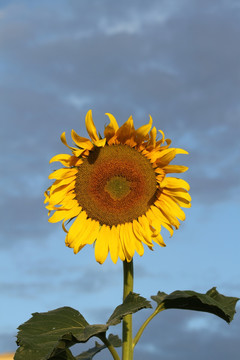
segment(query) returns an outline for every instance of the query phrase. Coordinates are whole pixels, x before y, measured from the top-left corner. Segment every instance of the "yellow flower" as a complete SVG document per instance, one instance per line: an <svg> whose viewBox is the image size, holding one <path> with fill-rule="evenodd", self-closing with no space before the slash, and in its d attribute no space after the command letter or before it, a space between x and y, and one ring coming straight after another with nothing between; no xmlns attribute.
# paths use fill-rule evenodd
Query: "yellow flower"
<svg viewBox="0 0 240 360"><path fill-rule="evenodd" d="M171 173L183 173L188 167L177 165L169 165L177 154L188 154L185 150L170 147L171 141L165 138L164 133L160 130L162 138L157 140L157 130L152 125L151 115L149 123L135 130L132 116L120 127L112 114L106 114L111 122L105 127L103 139L99 137L92 118L92 113L90 109L86 116L86 128L91 140L80 136L73 130L71 134L75 147L67 145L64 132L61 136L62 142L72 151L72 155L60 154L53 157L50 162L58 161L64 166L51 174L48 178L56 180L45 193L47 208L50 212L55 211L48 221L53 222L63 221L63 228L67 233L65 242L67 246L74 249L74 253L78 253L86 244L95 244L95 259L102 264L110 251L112 262L116 263L119 257L122 261L126 260L130 263L136 251L141 257L144 252L144 244L152 250L154 242L161 246L165 246L161 233L162 226L172 234L180 225L179 220L185 220L185 214L180 207L190 207L189 185L186 181L173 177L165 176ZM64 223L72 221L68 232Z"/></svg>

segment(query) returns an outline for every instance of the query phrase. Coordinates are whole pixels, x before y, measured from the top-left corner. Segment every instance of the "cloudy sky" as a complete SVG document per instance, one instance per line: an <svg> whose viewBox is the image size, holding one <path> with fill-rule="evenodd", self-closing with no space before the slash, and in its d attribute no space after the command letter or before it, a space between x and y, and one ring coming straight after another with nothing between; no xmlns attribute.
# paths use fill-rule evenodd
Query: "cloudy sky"
<svg viewBox="0 0 240 360"><path fill-rule="evenodd" d="M187 219L171 239L164 233L167 248L156 248L153 254L147 248L143 258L135 257L135 291L148 298L159 290L169 293L177 289L190 289L204 293L213 286L226 295L240 297L240 269L239 262L240 246L237 225L239 221L240 165L239 137L240 133L240 2L236 0L137 0L133 1L89 0L0 0L0 50L1 172L0 203L1 207L0 302L0 352L15 350L16 327L30 318L32 312L41 312L67 305L78 309L90 323L105 322L113 310L122 300L122 266L120 262L115 265L108 259L102 266L95 262L93 250L90 246L75 256L64 244L64 235L59 224L49 224L43 202L43 192L51 183L47 177L56 165L49 165L49 160L54 154L67 152L59 139L62 132L66 131L68 139L72 128L85 137L84 118L90 108L98 129L103 130L107 120L105 112L113 113L121 125L132 114L137 127L147 122L150 113L153 117L154 125L172 139L174 147L182 147L189 151L189 155L179 155L176 162L190 167L184 178L191 184L192 208L187 211ZM166 311L150 324L138 346L137 358L176 360L226 358L239 359L240 307L231 326L212 315L192 312ZM148 311L144 310L135 316L135 330L147 315ZM106 355L97 355L96 359L107 359Z"/></svg>

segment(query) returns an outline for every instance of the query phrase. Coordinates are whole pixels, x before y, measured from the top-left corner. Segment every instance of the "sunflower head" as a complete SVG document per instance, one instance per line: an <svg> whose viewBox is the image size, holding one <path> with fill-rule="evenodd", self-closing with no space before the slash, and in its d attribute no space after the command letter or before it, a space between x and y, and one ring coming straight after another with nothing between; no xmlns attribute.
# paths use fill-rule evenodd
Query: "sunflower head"
<svg viewBox="0 0 240 360"><path fill-rule="evenodd" d="M112 262L117 263L118 258L130 262L136 251L141 257L144 252L144 243L152 251L154 243L165 246L161 233L162 225L172 236L174 229L178 229L181 220L185 220L185 214L180 207L190 207L189 185L185 180L167 176L172 173L183 173L188 167L170 164L177 154L187 154L186 150L170 147L171 141L165 138L164 134L160 129L161 139L157 141L157 130L152 125L151 115L148 123L135 130L132 116L120 127L113 115L107 113L110 123L105 127L104 138L100 138L98 134L92 118L92 113L90 109L86 116L86 128L90 139L79 136L73 129L71 135L75 146L68 146L64 132L61 136L62 142L70 149L72 154L60 154L53 157L49 163L57 161L64 166L50 174L49 178L55 180L45 193L45 202L49 213L54 212L48 221L53 222L63 221L63 230L67 233L65 243L77 253L87 244L95 244L95 259L102 264L110 251ZM66 230L66 223L70 223L70 228Z"/></svg>

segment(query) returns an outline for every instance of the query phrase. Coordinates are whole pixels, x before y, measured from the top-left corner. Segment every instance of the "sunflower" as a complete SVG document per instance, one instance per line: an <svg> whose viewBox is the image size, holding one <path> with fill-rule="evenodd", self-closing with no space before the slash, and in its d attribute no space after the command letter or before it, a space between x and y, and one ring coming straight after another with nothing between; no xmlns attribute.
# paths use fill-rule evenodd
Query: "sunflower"
<svg viewBox="0 0 240 360"><path fill-rule="evenodd" d="M90 109L86 116L86 128L91 140L80 136L72 129L71 135L75 146L67 145L65 133L61 135L62 142L71 150L72 154L60 154L53 157L50 162L59 162L64 166L50 174L49 178L56 180L45 192L45 202L50 213L54 211L53 215L48 219L52 223L63 221L63 229L67 233L65 243L77 253L87 244L95 244L95 260L102 264L110 253L112 261L116 263L119 258L130 263L136 251L141 257L144 252L144 243L151 251L155 243L165 246L161 233L161 227L166 228L172 237L174 229L178 229L181 221L185 220L185 214L181 207L190 207L189 184L182 179L167 176L168 174L185 172L188 167L170 164L177 154L187 154L186 150L170 147L171 140L165 138L164 134L160 129L161 139L157 141L157 130L152 125L151 115L148 123L135 130L132 116L120 127L112 114L107 113L110 123L105 127L103 139L98 134L92 118L92 113ZM66 222L72 224L67 231Z"/></svg>

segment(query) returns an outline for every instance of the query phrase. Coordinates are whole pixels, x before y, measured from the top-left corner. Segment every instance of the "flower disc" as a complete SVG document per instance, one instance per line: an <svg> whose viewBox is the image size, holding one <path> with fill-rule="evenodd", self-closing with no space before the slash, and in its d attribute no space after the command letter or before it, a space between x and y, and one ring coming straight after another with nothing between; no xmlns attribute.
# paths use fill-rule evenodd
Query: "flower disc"
<svg viewBox="0 0 240 360"><path fill-rule="evenodd" d="M94 149L78 168L78 172L76 176L76 183L75 190L76 198L80 206L85 210L89 217L98 221L102 224L111 226L133 221L145 213L154 202L157 188L156 176L150 161L139 152L129 146L123 145L112 145Z"/></svg>

